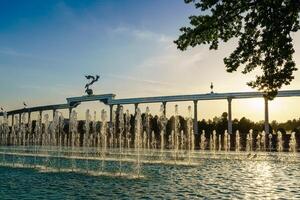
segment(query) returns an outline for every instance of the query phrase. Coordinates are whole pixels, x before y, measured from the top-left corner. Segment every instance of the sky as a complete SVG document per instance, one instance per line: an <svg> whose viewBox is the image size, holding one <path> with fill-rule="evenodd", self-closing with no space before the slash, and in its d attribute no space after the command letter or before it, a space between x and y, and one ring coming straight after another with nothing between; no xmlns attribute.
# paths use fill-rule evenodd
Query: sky
<svg viewBox="0 0 300 200"><path fill-rule="evenodd" d="M236 40L234 39L225 44L221 44L218 51L210 51L206 45L190 48L184 52L178 50L173 42L180 35L179 28L188 24L188 16L199 13L191 4L185 4L183 0L94 0L71 0L67 1L45 0L29 0L25 1L9 0L0 0L0 105L7 110L22 108L23 100L30 106L65 103L67 97L84 95L84 86L87 82L84 75L89 74L100 74L100 80L92 88L96 94L114 93L119 98L187 94L200 94L210 92L210 83L214 82L214 92L231 92L254 91L245 84L254 78L255 74L243 75L239 72L233 73L226 73L223 58L229 55L236 45ZM300 98L279 98L269 103L270 120L284 121L300 117L300 110L296 109L300 103ZM248 100L233 100L233 118L240 118L244 116L254 121L259 121L264 119L263 99L250 99ZM211 119L227 111L227 101L200 101L198 105L198 119ZM96 110L99 114L100 109L108 107L98 102L79 105L80 116L84 116L84 109ZM300 33L293 34L295 47L294 59L299 66L300 60ZM283 87L284 90L293 89L300 89L300 73L298 70L291 85ZM192 102L178 103L180 113L187 114L187 105L192 105ZM159 104L149 105L151 111L155 114L159 112ZM168 115L174 114L174 102L167 105ZM133 112L133 104L126 107ZM142 111L147 105L141 105Z"/></svg>

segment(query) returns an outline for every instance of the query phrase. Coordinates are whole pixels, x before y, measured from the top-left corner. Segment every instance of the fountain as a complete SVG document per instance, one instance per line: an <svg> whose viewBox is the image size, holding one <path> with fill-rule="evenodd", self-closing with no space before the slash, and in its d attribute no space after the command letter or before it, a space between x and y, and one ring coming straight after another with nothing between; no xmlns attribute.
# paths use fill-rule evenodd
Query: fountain
<svg viewBox="0 0 300 200"><path fill-rule="evenodd" d="M246 151L251 153L253 149L253 131L251 128L248 134L247 133L246 142Z"/></svg>
<svg viewBox="0 0 300 200"><path fill-rule="evenodd" d="M121 176L122 170L122 155L123 153L122 151L123 147L122 149L123 143L123 133L125 128L123 127L125 126L124 123L124 119L123 106L120 106L119 109L119 152L120 156L119 161L119 173Z"/></svg>
<svg viewBox="0 0 300 200"><path fill-rule="evenodd" d="M90 135L90 127L91 117L89 109L86 110L85 121L85 133L83 139L83 149L85 153L85 157L89 157L89 151L90 143L89 139ZM87 158L85 161L85 169L88 174L89 171L89 161Z"/></svg>
<svg viewBox="0 0 300 200"><path fill-rule="evenodd" d="M295 132L292 132L290 136L289 147L289 151L294 153L298 150L296 150L297 146L296 147L297 144L295 134Z"/></svg>
<svg viewBox="0 0 300 200"><path fill-rule="evenodd" d="M239 152L240 150L240 142L241 138L240 140L240 134L238 130L236 132L236 136L235 140L236 138L235 144L235 148L236 152Z"/></svg>
<svg viewBox="0 0 300 200"><path fill-rule="evenodd" d="M164 106L165 105L161 104L160 109L160 115L158 119L158 123L160 130L160 152L161 160L165 159L163 158L165 147L166 143L165 145L166 129L166 127L168 119L166 118L165 113Z"/></svg>
<svg viewBox="0 0 300 200"><path fill-rule="evenodd" d="M130 110L126 110L125 119L125 145L126 143L125 148L128 149L132 146L130 146L131 140L131 134L130 129L131 131L131 126L130 122L131 118L129 111Z"/></svg>
<svg viewBox="0 0 300 200"><path fill-rule="evenodd" d="M78 128L77 114L75 110L73 110L71 116L69 124L69 128L71 135L70 143L71 149L71 168L73 172L76 168L76 160L74 159L75 155L74 150L75 152L75 145L76 147L79 143L79 137L80 137L78 133L77 126Z"/></svg>
<svg viewBox="0 0 300 200"><path fill-rule="evenodd" d="M265 131L262 131L260 140L261 142L261 149L262 151L266 151L266 135Z"/></svg>
<svg viewBox="0 0 300 200"><path fill-rule="evenodd" d="M101 112L101 126L100 135L98 143L98 147L101 147L100 151L101 161L101 171L102 173L105 169L105 161L107 150L107 114L105 110L103 109Z"/></svg>
<svg viewBox="0 0 300 200"><path fill-rule="evenodd" d="M222 149L222 140L221 135L219 135L218 140L219 148L218 146L218 151L221 151Z"/></svg>
<svg viewBox="0 0 300 200"><path fill-rule="evenodd" d="M97 121L97 113L93 111L93 120L90 113L90 109L86 110L84 121L79 121L75 109L70 114L70 120L65 120L61 112L55 111L51 122L47 113L42 116L40 111L34 124L25 114L14 116L14 124L10 128L6 112L0 123L1 165L17 167L31 167L41 171L53 171L57 172L70 171L74 173L83 173L97 175L112 175L142 177L142 163L158 163L172 165L197 165L203 158L218 159L227 159L231 151L236 151L236 159L250 158L259 159L258 155L267 150L272 150L272 140L276 141L276 151L280 152L284 151L297 152L296 132L291 132L288 143L288 149L284 149L282 133L278 131L276 135L272 134L267 134L263 131L258 133L253 141L254 134L252 129L247 134L241 133L237 130L234 134L230 134L225 130L223 134L219 134L213 129L208 137L203 129L197 141L195 139L191 106L187 108L188 113L186 118L181 118L178 111L178 105L176 105L172 124L168 127L168 120L165 115L164 104L162 104L157 118L157 129L153 123L155 117L151 116L149 106L142 117L141 109L136 109L134 120L132 122L131 114L120 105L116 110L117 116L113 110L110 123L107 114L103 108L100 113L100 122ZM254 156L250 156L253 151L257 152ZM134 173L127 173L131 168ZM68 129L67 133L65 128L68 123ZM268 148L265 146L269 142Z"/></svg>
<svg viewBox="0 0 300 200"><path fill-rule="evenodd" d="M174 155L174 159L175 163L176 163L178 151L179 149L179 140L180 124L179 113L178 109L178 105L175 105L175 111L174 122L173 137L172 136L173 140L173 145Z"/></svg>
<svg viewBox="0 0 300 200"><path fill-rule="evenodd" d="M141 112L139 108L136 109L135 124L135 152L137 152L137 158L135 170L137 172L137 176L140 176L141 172L140 152L141 144L142 125L142 121Z"/></svg>
<svg viewBox="0 0 300 200"><path fill-rule="evenodd" d="M278 152L282 152L283 150L283 145L282 134L279 130L277 133L277 150Z"/></svg>
<svg viewBox="0 0 300 200"><path fill-rule="evenodd" d="M269 151L272 151L272 141L273 135L271 133L268 135L269 143Z"/></svg>
<svg viewBox="0 0 300 200"><path fill-rule="evenodd" d="M225 130L224 137L224 151L228 151L228 134L227 130Z"/></svg>
<svg viewBox="0 0 300 200"><path fill-rule="evenodd" d="M193 128L192 129L193 125L193 121L192 116L191 106L188 106L188 117L186 118L187 126L187 143L188 159L188 163L191 163L191 154L193 153L194 149L194 144L193 146L194 141L194 137ZM183 135L182 136L183 138Z"/></svg>
<svg viewBox="0 0 300 200"><path fill-rule="evenodd" d="M260 134L257 134L256 141L256 151L261 151L261 138Z"/></svg>
<svg viewBox="0 0 300 200"><path fill-rule="evenodd" d="M200 142L200 148L201 150L205 150L206 148L206 142L207 144L206 140L205 131L203 130L200 139L201 137Z"/></svg>

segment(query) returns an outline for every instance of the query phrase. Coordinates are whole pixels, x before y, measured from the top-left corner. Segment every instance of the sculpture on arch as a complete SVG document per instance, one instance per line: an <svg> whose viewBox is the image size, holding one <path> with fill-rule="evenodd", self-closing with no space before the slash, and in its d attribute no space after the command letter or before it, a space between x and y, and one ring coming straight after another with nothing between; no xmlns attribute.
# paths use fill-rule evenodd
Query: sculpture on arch
<svg viewBox="0 0 300 200"><path fill-rule="evenodd" d="M87 93L87 95L93 95L93 91L90 87L90 86L99 80L100 76L98 75L95 76L89 75L84 76L87 77L85 78L91 81L85 85L86 91L85 89L85 93Z"/></svg>

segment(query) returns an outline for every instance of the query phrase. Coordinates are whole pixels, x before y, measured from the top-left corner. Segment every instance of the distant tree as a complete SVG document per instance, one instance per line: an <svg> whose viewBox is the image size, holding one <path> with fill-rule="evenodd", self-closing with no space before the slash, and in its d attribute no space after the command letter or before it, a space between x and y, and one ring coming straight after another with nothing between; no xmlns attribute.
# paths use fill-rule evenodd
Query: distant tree
<svg viewBox="0 0 300 200"><path fill-rule="evenodd" d="M250 129L253 129L254 125L254 123L250 120L244 117L242 117L239 122L238 129L242 134L244 134L248 133Z"/></svg>
<svg viewBox="0 0 300 200"><path fill-rule="evenodd" d="M202 10L199 16L194 15L189 17L191 27L183 27L179 30L183 33L175 42L180 50L185 50L190 46L194 47L198 45L209 44L211 49L217 49L220 41L226 42L230 39L235 37L239 39L238 46L224 61L227 72L232 72L237 70L241 66L245 67L242 71L243 74L249 73L259 67L262 71L261 75L256 75L256 79L247 83L250 87L255 88L266 93L266 95L269 99L273 99L276 95L279 89L284 85L288 85L294 79L293 72L297 69L293 57L294 50L291 33L299 31L300 0L185 0L186 3L194 2L196 9Z"/></svg>
<svg viewBox="0 0 300 200"><path fill-rule="evenodd" d="M222 120L227 120L228 114L227 112L223 112L221 116Z"/></svg>

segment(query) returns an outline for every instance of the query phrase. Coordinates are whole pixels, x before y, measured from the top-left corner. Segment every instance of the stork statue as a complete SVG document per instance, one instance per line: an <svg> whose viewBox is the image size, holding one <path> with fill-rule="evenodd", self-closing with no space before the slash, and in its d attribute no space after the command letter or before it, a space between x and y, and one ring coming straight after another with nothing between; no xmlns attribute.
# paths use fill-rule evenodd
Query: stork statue
<svg viewBox="0 0 300 200"><path fill-rule="evenodd" d="M98 75L95 76L89 75L84 76L87 77L85 78L91 81L85 85L86 90L84 91L88 94L86 95L93 95L93 91L94 90L90 89L90 86L99 80L100 76Z"/></svg>

